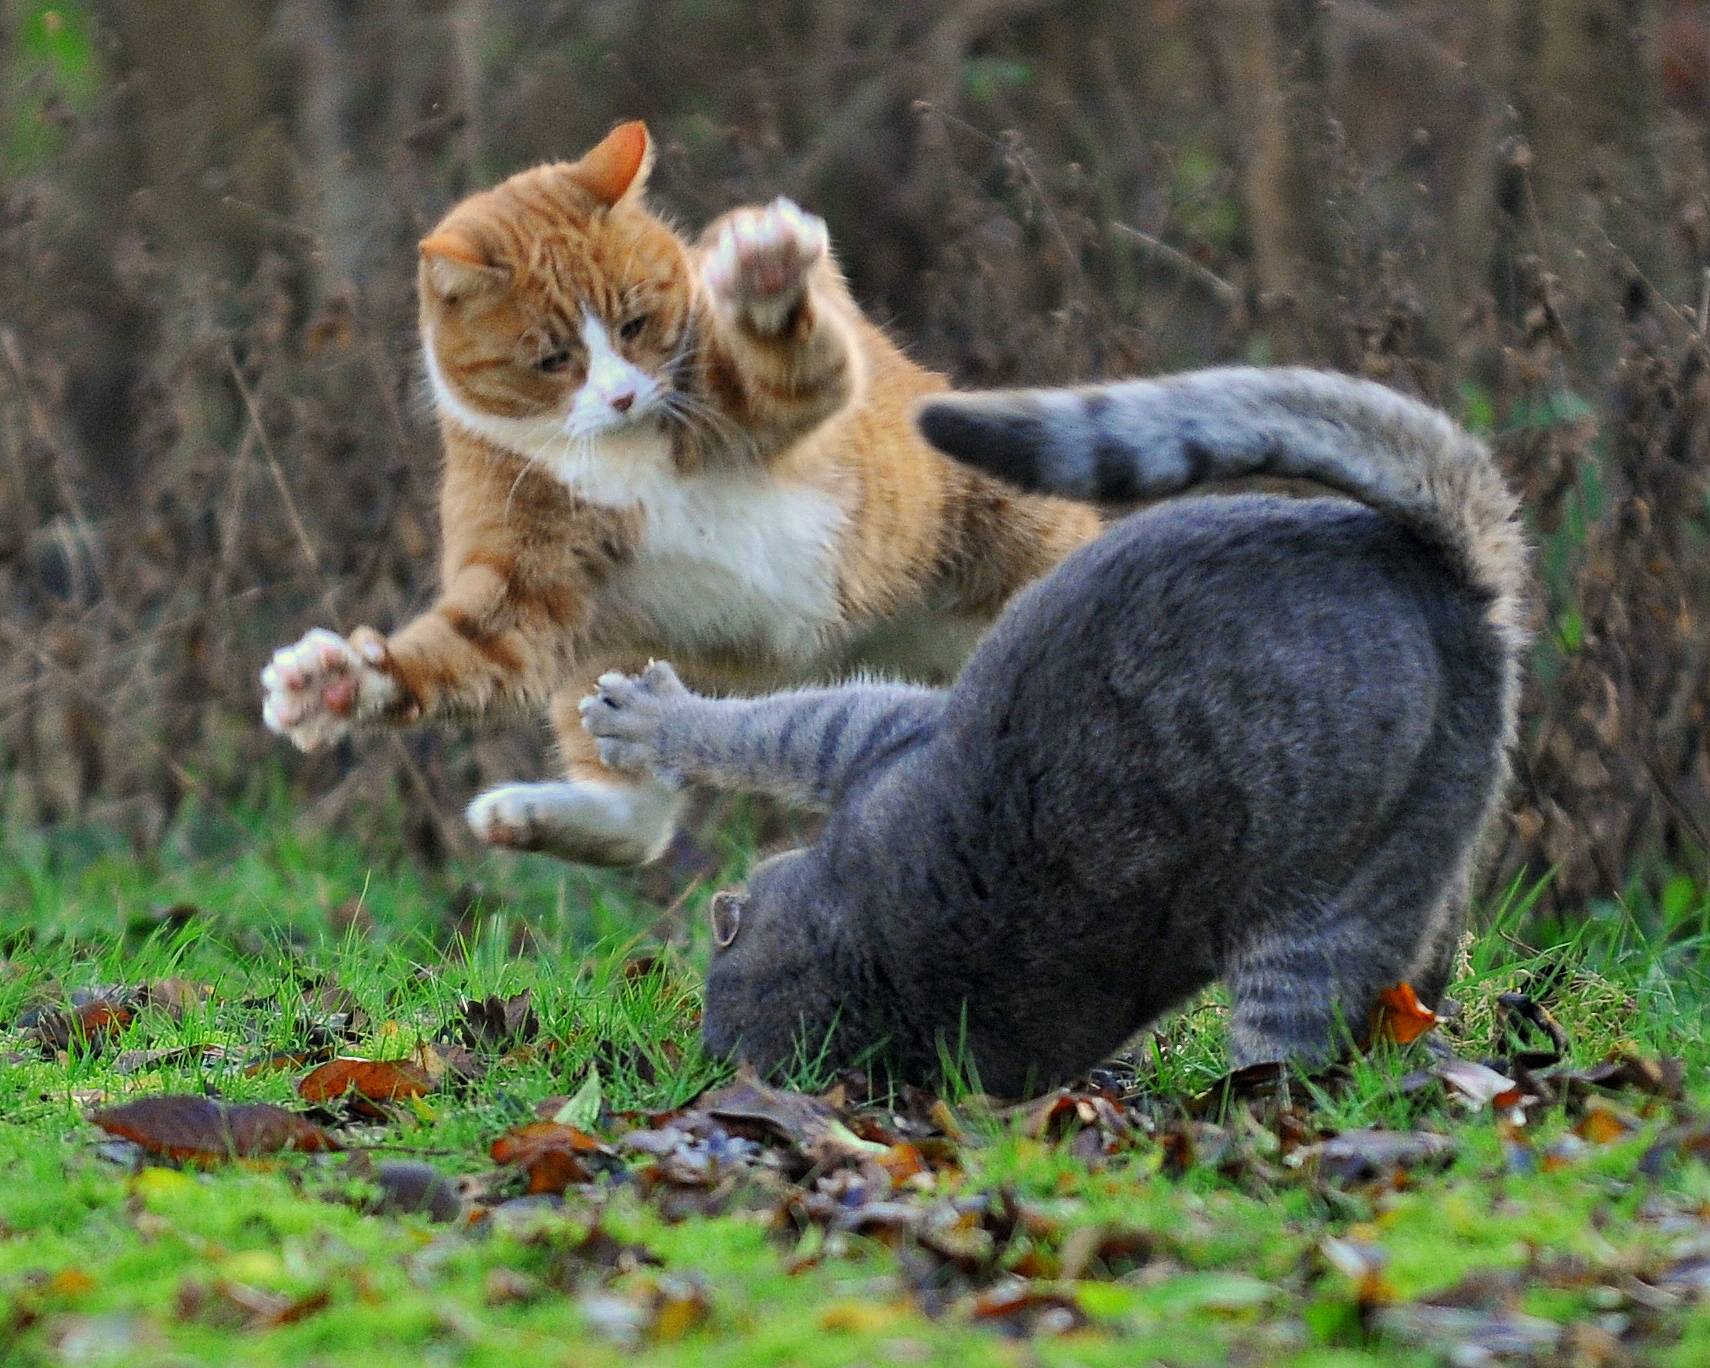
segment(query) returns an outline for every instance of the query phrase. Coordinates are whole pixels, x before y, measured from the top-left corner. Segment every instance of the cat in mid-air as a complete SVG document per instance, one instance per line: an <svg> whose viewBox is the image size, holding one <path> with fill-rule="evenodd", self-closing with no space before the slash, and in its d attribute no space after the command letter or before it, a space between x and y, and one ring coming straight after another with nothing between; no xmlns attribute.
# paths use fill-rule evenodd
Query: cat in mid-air
<svg viewBox="0 0 1710 1368"><path fill-rule="evenodd" d="M1152 498L1235 475L1307 478L1353 498L1252 495L1177 498L1129 516L1015 598L948 690L871 683L722 701L688 692L666 664L603 679L581 709L607 763L666 779L772 791L831 809L814 844L762 863L743 892L717 895L704 1019L707 1046L773 1068L805 1054L844 1063L882 1042L905 1076L919 1078L963 1050L985 1089L1009 1095L1077 1073L1214 978L1230 986L1234 1064L1323 1059L1364 1035L1382 989L1407 981L1431 1002L1449 980L1480 837L1498 807L1515 728L1527 589L1527 553L1515 501L1484 447L1439 412L1368 381L1306 370L1233 368L1084 389L947 396L925 402L919 425L938 448L1024 488L1109 500Z"/></svg>
<svg viewBox="0 0 1710 1368"><path fill-rule="evenodd" d="M546 707L568 772L560 782L507 784L477 797L468 816L485 842L599 864L635 864L660 854L674 826L680 796L655 780L602 767L574 707L599 674L668 654L700 688L748 693L865 668L917 678L950 678L1009 596L1100 530L1094 511L1073 501L1031 495L945 457L920 438L911 418L919 398L945 387L863 317L829 254L825 224L786 200L730 212L690 246L646 206L642 194L653 152L643 124L622 124L577 162L537 166L459 204L420 245L420 329L444 446L442 596L389 638L365 627L346 637L318 628L276 654L262 673L266 724L308 751L358 728Z"/></svg>

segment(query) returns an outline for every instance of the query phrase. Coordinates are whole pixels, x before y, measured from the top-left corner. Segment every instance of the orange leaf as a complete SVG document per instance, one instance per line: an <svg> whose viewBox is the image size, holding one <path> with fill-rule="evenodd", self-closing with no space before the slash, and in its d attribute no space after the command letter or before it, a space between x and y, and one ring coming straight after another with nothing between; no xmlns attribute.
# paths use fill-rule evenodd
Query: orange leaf
<svg viewBox="0 0 1710 1368"><path fill-rule="evenodd" d="M298 1094L307 1101L319 1103L334 1101L350 1094L371 1101L383 1102L422 1096L433 1090L433 1080L422 1066L408 1060L373 1061L355 1058L338 1058L314 1069L298 1084Z"/></svg>
<svg viewBox="0 0 1710 1368"><path fill-rule="evenodd" d="M907 1141L891 1145L874 1159L877 1165L887 1173L893 1183L899 1185L916 1175L930 1171L923 1155L917 1146Z"/></svg>
<svg viewBox="0 0 1710 1368"><path fill-rule="evenodd" d="M1388 1039L1400 1044L1407 1044L1432 1029L1438 1021L1436 1013L1419 1002L1413 986L1407 983L1400 983L1379 993L1379 1005L1374 1012L1373 1033L1375 1037Z"/></svg>
<svg viewBox="0 0 1710 1368"><path fill-rule="evenodd" d="M1607 1107L1592 1107L1587 1110L1584 1116L1574 1128L1574 1132L1581 1139L1596 1145L1608 1145L1624 1138L1631 1133L1631 1128L1619 1114Z"/></svg>
<svg viewBox="0 0 1710 1368"><path fill-rule="evenodd" d="M548 1121L528 1123L508 1132L493 1143L490 1153L494 1162L521 1168L528 1176L530 1194L561 1194L569 1184L591 1181L597 1161L614 1159L613 1153L595 1138L572 1126Z"/></svg>

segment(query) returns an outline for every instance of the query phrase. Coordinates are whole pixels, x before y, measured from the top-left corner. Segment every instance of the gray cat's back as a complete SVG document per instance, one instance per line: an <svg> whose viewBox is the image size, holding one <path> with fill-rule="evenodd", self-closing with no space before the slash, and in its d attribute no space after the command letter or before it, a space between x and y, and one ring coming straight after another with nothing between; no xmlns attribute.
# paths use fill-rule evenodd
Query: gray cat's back
<svg viewBox="0 0 1710 1368"><path fill-rule="evenodd" d="M974 656L948 702L942 744L969 759L944 771L954 785L1014 786L1031 807L1028 836L1073 851L1086 846L1089 874L1175 850L1194 863L1243 837L1258 856L1360 845L1409 788L1422 755L1494 755L1503 722L1483 598L1449 571L1439 554L1383 515L1344 500L1240 497L1183 500L1131 516L1026 592ZM1132 808L1147 813L1147 829L1126 833L1119 848L1101 850L1097 835Z"/></svg>
<svg viewBox="0 0 1710 1368"><path fill-rule="evenodd" d="M1417 907L1435 902L1465 862L1502 746L1501 666L1482 594L1462 580L1439 553L1390 518L1345 500L1242 496L1187 499L1129 516L1019 598L952 688L934 744L887 774L826 831L838 865L857 882L911 890L877 913L875 938L916 1025L943 1034L945 1004L968 1002L966 1029L981 1058L1026 1060L1044 1076L1095 1047L1090 1035L1137 1027L1218 974L1248 940L1338 897L1369 870L1384 868ZM1391 934L1410 945L1421 927L1372 925L1370 950ZM841 843L839 820L860 821L865 841ZM1069 984L1082 1003L1073 1015L1058 1000ZM923 915L924 906L956 907L953 919ZM1377 899L1354 914L1384 920Z"/></svg>

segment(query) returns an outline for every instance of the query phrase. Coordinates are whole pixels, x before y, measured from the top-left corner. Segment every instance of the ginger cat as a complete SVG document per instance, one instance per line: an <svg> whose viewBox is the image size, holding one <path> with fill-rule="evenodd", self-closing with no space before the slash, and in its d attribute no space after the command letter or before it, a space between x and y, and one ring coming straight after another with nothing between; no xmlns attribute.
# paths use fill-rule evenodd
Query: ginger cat
<svg viewBox="0 0 1710 1368"><path fill-rule="evenodd" d="M674 828L680 796L654 779L605 769L576 709L599 675L668 655L699 689L745 693L865 670L947 679L1010 596L1100 529L1096 514L1078 503L1022 494L931 449L914 430L915 405L946 382L913 363L859 311L829 253L825 224L784 199L724 215L691 247L647 208L642 195L653 153L644 124L623 123L577 162L540 165L460 203L420 245L420 328L444 443L442 593L434 606L389 637L362 627L346 638L320 628L276 653L262 674L265 724L309 751L361 727L547 706L568 774L563 781L504 785L478 796L467 814L486 843L609 866L646 862L662 852Z"/></svg>

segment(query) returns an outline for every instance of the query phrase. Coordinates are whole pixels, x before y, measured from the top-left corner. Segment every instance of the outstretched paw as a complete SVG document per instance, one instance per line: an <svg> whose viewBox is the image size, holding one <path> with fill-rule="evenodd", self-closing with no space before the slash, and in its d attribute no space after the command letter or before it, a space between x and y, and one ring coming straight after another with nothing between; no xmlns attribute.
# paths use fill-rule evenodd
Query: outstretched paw
<svg viewBox="0 0 1710 1368"><path fill-rule="evenodd" d="M370 629L360 629L348 639L318 627L293 644L276 652L259 677L264 691L263 718L267 727L306 752L334 743L360 724L380 716L395 704L401 691L390 670L385 640Z"/></svg>
<svg viewBox="0 0 1710 1368"><path fill-rule="evenodd" d="M734 210L719 229L703 266L703 280L715 300L759 333L774 335L782 331L804 296L810 271L827 255L829 243L825 222L782 196L765 207Z"/></svg>
<svg viewBox="0 0 1710 1368"><path fill-rule="evenodd" d="M693 697L667 662L652 662L641 675L631 676L611 671L598 678L596 691L579 702L584 727L596 740L601 762L612 769L651 773L669 782L677 779L669 749L670 724L675 713Z"/></svg>

